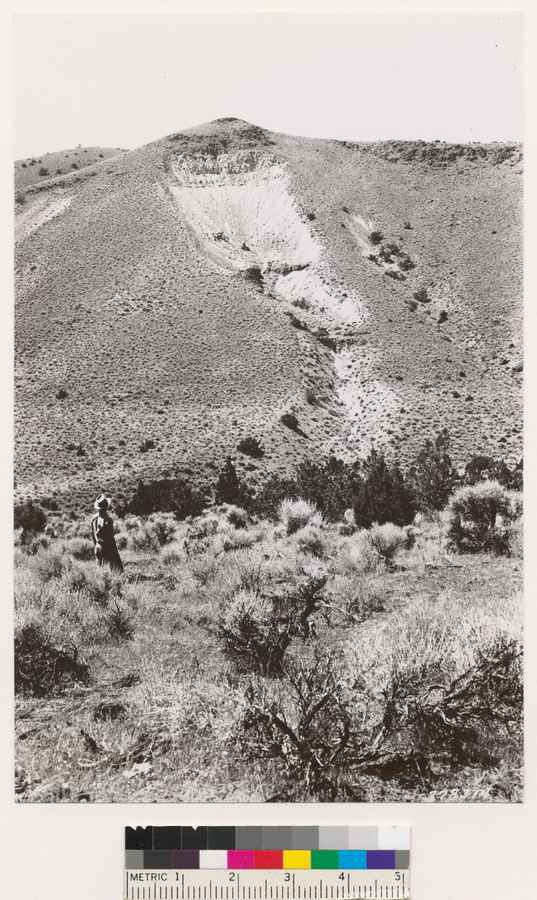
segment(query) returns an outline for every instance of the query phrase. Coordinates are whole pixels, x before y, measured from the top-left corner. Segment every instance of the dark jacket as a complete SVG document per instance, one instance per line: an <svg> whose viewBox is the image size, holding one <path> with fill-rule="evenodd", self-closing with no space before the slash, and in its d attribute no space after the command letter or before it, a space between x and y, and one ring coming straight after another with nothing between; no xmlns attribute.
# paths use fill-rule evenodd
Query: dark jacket
<svg viewBox="0 0 537 900"><path fill-rule="evenodd" d="M92 518L91 523L91 529L95 550L95 556L100 565L107 564L113 569L123 571L123 566L117 548L114 535L113 522L110 516L106 513L97 512Z"/></svg>

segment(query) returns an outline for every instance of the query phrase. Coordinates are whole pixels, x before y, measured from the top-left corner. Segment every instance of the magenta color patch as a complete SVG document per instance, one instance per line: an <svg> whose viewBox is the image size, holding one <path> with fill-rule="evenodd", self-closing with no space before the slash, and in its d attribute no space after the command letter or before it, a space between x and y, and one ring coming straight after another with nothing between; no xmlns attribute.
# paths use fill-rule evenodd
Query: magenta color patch
<svg viewBox="0 0 537 900"><path fill-rule="evenodd" d="M254 850L228 850L228 869L254 869Z"/></svg>

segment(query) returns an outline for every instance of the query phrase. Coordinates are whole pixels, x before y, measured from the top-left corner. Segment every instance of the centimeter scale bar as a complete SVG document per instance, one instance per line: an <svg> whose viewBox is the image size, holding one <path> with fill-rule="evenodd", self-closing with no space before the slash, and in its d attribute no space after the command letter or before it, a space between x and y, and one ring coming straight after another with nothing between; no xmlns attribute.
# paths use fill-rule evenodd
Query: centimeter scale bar
<svg viewBox="0 0 537 900"><path fill-rule="evenodd" d="M409 870L326 870L322 872L311 870L282 871L274 870L244 870L240 871L218 870L127 869L125 873L125 900L404 900L409 897Z"/></svg>

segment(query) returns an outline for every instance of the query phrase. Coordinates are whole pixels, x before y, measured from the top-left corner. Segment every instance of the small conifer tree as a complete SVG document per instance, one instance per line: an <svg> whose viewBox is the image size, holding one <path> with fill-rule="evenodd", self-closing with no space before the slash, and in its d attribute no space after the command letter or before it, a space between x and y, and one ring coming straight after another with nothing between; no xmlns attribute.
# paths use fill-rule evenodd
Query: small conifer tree
<svg viewBox="0 0 537 900"><path fill-rule="evenodd" d="M434 441L427 440L418 455L416 461L410 472L409 478L418 508L424 511L439 510L444 508L457 484L457 473L453 467L450 455L450 439L447 429L443 428Z"/></svg>
<svg viewBox="0 0 537 900"><path fill-rule="evenodd" d="M246 488L240 481L230 456L228 456L225 464L222 470L220 471L215 490L215 502L218 506L223 503L243 506L248 496L248 492Z"/></svg>

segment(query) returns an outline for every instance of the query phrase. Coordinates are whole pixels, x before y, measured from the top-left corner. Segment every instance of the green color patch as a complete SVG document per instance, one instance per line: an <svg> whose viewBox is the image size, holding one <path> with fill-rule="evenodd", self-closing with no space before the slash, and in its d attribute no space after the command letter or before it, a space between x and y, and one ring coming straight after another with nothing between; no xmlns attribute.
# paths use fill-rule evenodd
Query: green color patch
<svg viewBox="0 0 537 900"><path fill-rule="evenodd" d="M339 869L339 851L335 850L311 850L311 869Z"/></svg>

